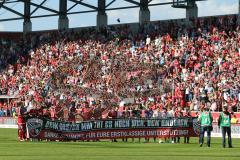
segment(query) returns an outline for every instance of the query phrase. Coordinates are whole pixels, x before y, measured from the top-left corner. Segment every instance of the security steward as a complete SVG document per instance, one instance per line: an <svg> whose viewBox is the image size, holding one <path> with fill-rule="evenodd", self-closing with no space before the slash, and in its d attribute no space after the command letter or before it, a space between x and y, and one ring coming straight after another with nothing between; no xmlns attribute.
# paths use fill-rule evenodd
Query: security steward
<svg viewBox="0 0 240 160"><path fill-rule="evenodd" d="M205 106L203 111L200 115L199 120L201 125L200 138L200 146L201 148L204 142L204 135L206 131L207 133L207 146L210 147L211 139L212 123L213 120L211 112L209 111L209 107Z"/></svg>
<svg viewBox="0 0 240 160"><path fill-rule="evenodd" d="M229 148L232 148L231 130L231 115L228 111L228 107L226 105L223 107L223 111L220 113L218 121L218 126L221 127L222 135L222 147L225 148L226 144L226 132L228 136L228 144Z"/></svg>

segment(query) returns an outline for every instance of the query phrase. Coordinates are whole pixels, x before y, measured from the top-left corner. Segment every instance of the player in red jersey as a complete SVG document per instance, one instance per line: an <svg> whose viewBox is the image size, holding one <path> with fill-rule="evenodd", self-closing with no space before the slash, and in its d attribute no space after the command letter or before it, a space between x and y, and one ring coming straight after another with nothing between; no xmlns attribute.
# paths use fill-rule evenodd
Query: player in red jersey
<svg viewBox="0 0 240 160"><path fill-rule="evenodd" d="M19 141L24 141L26 138L26 123L24 117L25 112L26 114L26 108L24 108L22 103L19 104L20 108L18 114L18 122L17 120L18 126L18 137Z"/></svg>

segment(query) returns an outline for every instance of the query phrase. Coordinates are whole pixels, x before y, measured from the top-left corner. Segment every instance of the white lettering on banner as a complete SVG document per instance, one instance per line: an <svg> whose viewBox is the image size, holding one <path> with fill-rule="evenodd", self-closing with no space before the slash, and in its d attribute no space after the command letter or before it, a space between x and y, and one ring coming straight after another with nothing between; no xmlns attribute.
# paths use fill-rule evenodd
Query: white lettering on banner
<svg viewBox="0 0 240 160"><path fill-rule="evenodd" d="M165 119L161 120L161 126L168 127L174 127L172 126L179 127L187 127L188 125L188 119Z"/></svg>
<svg viewBox="0 0 240 160"><path fill-rule="evenodd" d="M169 130L159 130L161 131L157 131L157 135L160 136L164 136L169 135Z"/></svg>
<svg viewBox="0 0 240 160"><path fill-rule="evenodd" d="M120 134L119 136L120 132L111 132L110 136L112 137L116 137L120 136Z"/></svg>
<svg viewBox="0 0 240 160"><path fill-rule="evenodd" d="M77 124L76 129L76 130L80 130L80 124L81 123Z"/></svg>
<svg viewBox="0 0 240 160"><path fill-rule="evenodd" d="M94 127L93 126L91 122L83 122L85 123L81 123L81 130L90 130Z"/></svg>
<svg viewBox="0 0 240 160"><path fill-rule="evenodd" d="M110 133L108 132L97 132L97 136L95 137L99 138L106 137L110 137Z"/></svg>
<svg viewBox="0 0 240 160"><path fill-rule="evenodd" d="M45 138L59 138L58 134L53 132L45 132L44 134Z"/></svg>
<svg viewBox="0 0 240 160"><path fill-rule="evenodd" d="M80 127L78 124L69 124L69 130L72 131L78 131Z"/></svg>
<svg viewBox="0 0 240 160"><path fill-rule="evenodd" d="M63 123L59 123L59 130L62 131L79 131L80 129L80 124L75 124Z"/></svg>
<svg viewBox="0 0 240 160"><path fill-rule="evenodd" d="M144 131L131 131L130 134L130 136L145 136L146 134L146 132Z"/></svg>
<svg viewBox="0 0 240 160"><path fill-rule="evenodd" d="M170 133L170 135L177 136L187 136L188 134L188 130L171 130Z"/></svg>
<svg viewBox="0 0 240 160"><path fill-rule="evenodd" d="M66 128L65 127L66 131L70 131L70 124L68 123L65 124Z"/></svg>
<svg viewBox="0 0 240 160"><path fill-rule="evenodd" d="M112 128L112 121L105 121L105 128Z"/></svg>
<svg viewBox="0 0 240 160"><path fill-rule="evenodd" d="M66 127L65 123L60 123L59 125L59 129L62 131L66 131Z"/></svg>
<svg viewBox="0 0 240 160"><path fill-rule="evenodd" d="M129 128L130 126L130 121L128 120L116 120L114 123L114 127L117 128Z"/></svg>
<svg viewBox="0 0 240 160"><path fill-rule="evenodd" d="M125 137L138 137L151 136L155 137L160 136L187 136L188 134L188 130L162 130L158 131L154 130L151 130L147 131L115 131L97 132L95 136L95 134L91 135L93 139L96 135L96 138L108 138ZM88 134L86 137L90 137Z"/></svg>
<svg viewBox="0 0 240 160"><path fill-rule="evenodd" d="M51 129L58 130L58 123L53 121L47 121L45 127L47 129Z"/></svg>
<svg viewBox="0 0 240 160"><path fill-rule="evenodd" d="M110 135L112 137L122 137L127 135L127 133L122 131L112 131Z"/></svg>
<svg viewBox="0 0 240 160"><path fill-rule="evenodd" d="M138 127L144 127L144 121L142 120L132 120L132 126L133 128Z"/></svg>
<svg viewBox="0 0 240 160"><path fill-rule="evenodd" d="M159 127L160 120L147 120L147 126L150 127Z"/></svg>
<svg viewBox="0 0 240 160"><path fill-rule="evenodd" d="M130 136L131 137L138 136L142 137L146 135L146 132L144 131L129 131L131 132L123 131L114 131L110 132L111 139L112 138L119 137L129 137Z"/></svg>
<svg viewBox="0 0 240 160"><path fill-rule="evenodd" d="M153 131L147 131L146 134L148 136L156 136L157 135L157 131L151 130Z"/></svg>
<svg viewBox="0 0 240 160"><path fill-rule="evenodd" d="M94 132L90 132L86 134L86 138L95 138L96 137L96 133Z"/></svg>
<svg viewBox="0 0 240 160"><path fill-rule="evenodd" d="M174 122L174 126L176 126L183 127L188 126L188 119L175 119Z"/></svg>
<svg viewBox="0 0 240 160"><path fill-rule="evenodd" d="M103 128L103 121L95 121L94 123L94 127L95 129L99 129Z"/></svg>
<svg viewBox="0 0 240 160"><path fill-rule="evenodd" d="M197 120L193 118L191 119L179 118L169 118L167 119L120 119L114 120L110 119L106 120L86 121L79 123L71 123L56 121L47 120L41 125L41 128L37 127L39 135L38 138L60 139L64 139L68 140L73 139L107 139L112 138L143 137L173 137L180 136L178 137L189 136L196 136L199 134L195 132L196 123L191 120ZM232 137L236 136L240 137L240 124L232 124ZM221 136L221 130L216 123L213 123L213 129L212 136ZM31 122L28 118L27 125L36 126L36 124ZM29 134L31 138L35 136ZM193 123L193 125L189 125L189 123Z"/></svg>
<svg viewBox="0 0 240 160"><path fill-rule="evenodd" d="M171 136L187 136L188 134L188 130L172 130L166 129L168 130L140 130L134 131L136 130L126 131L109 131L93 132L75 133L63 133L61 134L48 131L44 132L45 139L46 138L51 138L55 139L59 138L70 139L93 139L98 138L96 139L107 138L116 138L123 137L121 138L128 137L152 137Z"/></svg>
<svg viewBox="0 0 240 160"><path fill-rule="evenodd" d="M63 135L69 139L78 139L85 138L84 134L65 134Z"/></svg>
<svg viewBox="0 0 240 160"><path fill-rule="evenodd" d="M173 120L165 119L164 119L160 122L162 122L161 126L163 126L168 127L173 126L174 122Z"/></svg>

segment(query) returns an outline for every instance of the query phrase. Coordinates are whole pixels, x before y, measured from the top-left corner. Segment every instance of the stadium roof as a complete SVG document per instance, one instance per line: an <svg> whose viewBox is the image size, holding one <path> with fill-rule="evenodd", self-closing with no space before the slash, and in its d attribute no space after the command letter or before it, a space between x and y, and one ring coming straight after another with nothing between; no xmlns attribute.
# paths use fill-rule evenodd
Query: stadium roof
<svg viewBox="0 0 240 160"><path fill-rule="evenodd" d="M183 8L187 9L192 8L196 1L205 1L203 0L0 0L0 22L9 21L20 20L24 20L24 22L29 22L33 19L37 19L43 17L66 17L70 15L86 13L104 13L107 11L127 9L136 8L145 9L152 6L168 5L172 5L172 7L179 8ZM6 16L5 13L9 13L10 16Z"/></svg>
<svg viewBox="0 0 240 160"><path fill-rule="evenodd" d="M167 5L172 4L174 8L175 7L187 7L187 5L191 3L188 2L195 1L204 1L202 0L170 0L166 1L156 0L121 0L127 2L124 6L114 7L113 6L114 3L119 0L54 0L56 4L55 6L50 6L46 4L51 0L0 0L0 10L4 10L12 13L16 16L12 17L8 17L6 18L0 15L0 21L5 21L18 20L26 18L26 16L29 16L29 18L38 18L42 17L59 16L61 13L60 9L60 4L63 3L67 8L66 13L67 15L74 14L79 14L83 13L96 12L100 10L101 10L101 5L103 5L105 10L107 11L114 10L127 9L134 8L138 8L143 6L146 1L149 7L150 6ZM73 11L74 8L79 5L85 7L85 10L79 11ZM16 10L13 8L17 5L21 5L22 10ZM30 8L30 15L25 15L27 14L26 9L27 11L28 4ZM38 14L39 9L40 10L44 10L46 14ZM58 10L56 7L59 7Z"/></svg>

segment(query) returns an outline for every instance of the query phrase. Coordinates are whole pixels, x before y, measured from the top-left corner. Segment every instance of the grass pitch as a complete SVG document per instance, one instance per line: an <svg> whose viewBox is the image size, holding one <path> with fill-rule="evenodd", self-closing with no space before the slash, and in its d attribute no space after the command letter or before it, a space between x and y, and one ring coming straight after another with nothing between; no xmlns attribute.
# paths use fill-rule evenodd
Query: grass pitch
<svg viewBox="0 0 240 160"><path fill-rule="evenodd" d="M0 129L0 160L77 160L81 159L86 160L111 160L109 159L118 160L155 160L159 159L164 160L164 159L171 160L193 160L197 159L218 160L240 160L240 139L233 139L233 144L234 148L221 148L221 138L212 138L212 143L211 148L207 148L205 144L201 149L197 143L198 139L196 138L190 139L190 144L183 144L182 138L180 144L176 144L166 143L161 144L152 142L148 143L128 142L111 142L107 141L101 142L17 142L17 129Z"/></svg>

